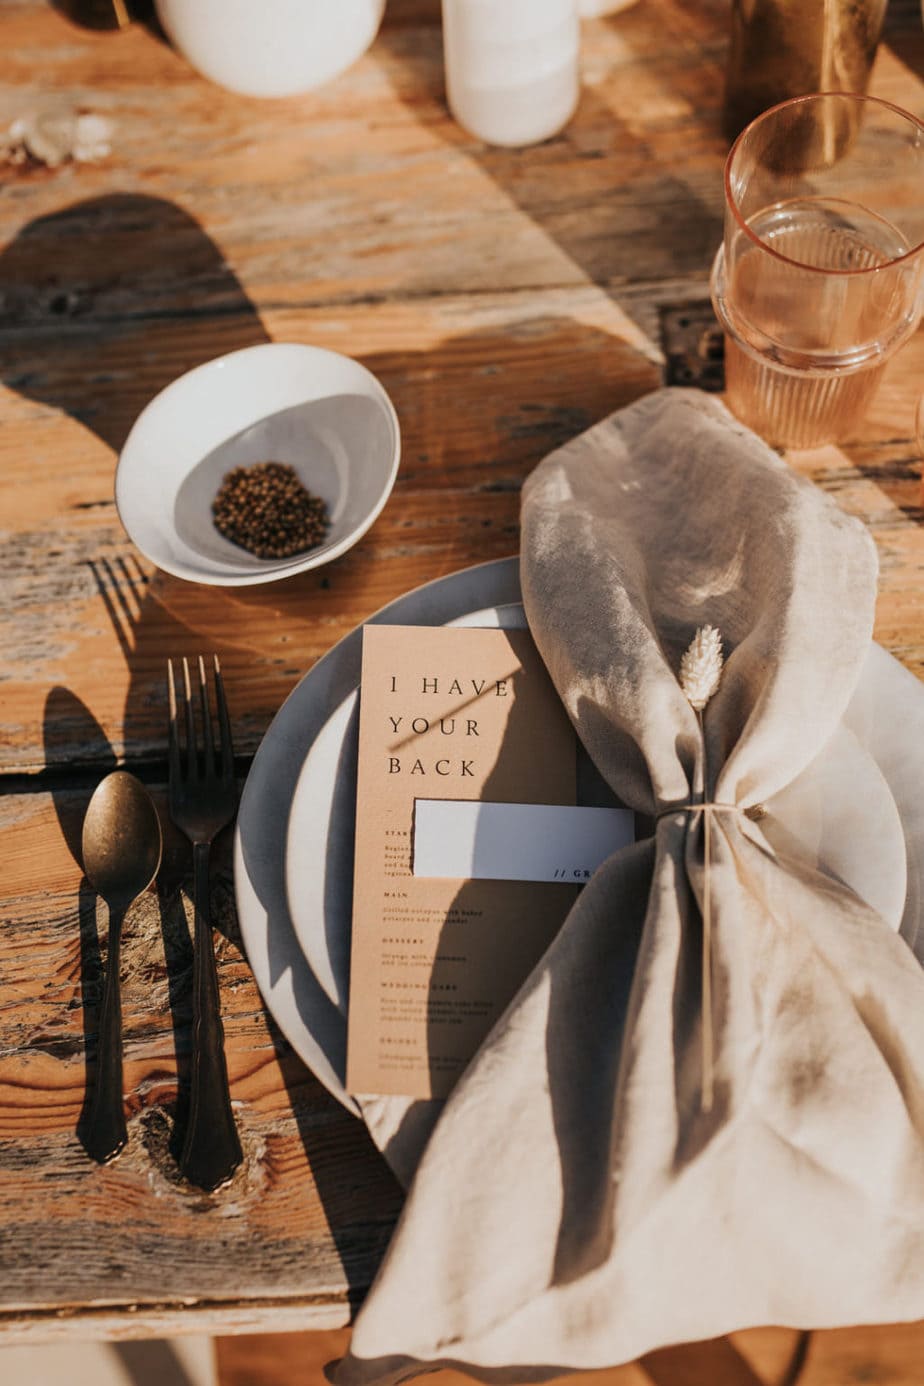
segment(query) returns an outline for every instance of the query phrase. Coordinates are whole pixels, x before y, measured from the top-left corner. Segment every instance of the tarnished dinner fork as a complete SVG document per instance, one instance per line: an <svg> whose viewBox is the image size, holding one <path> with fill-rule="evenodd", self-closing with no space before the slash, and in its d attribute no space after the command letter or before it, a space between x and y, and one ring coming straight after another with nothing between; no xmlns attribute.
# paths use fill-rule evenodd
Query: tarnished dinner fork
<svg viewBox="0 0 924 1386"><path fill-rule="evenodd" d="M168 661L169 741L169 798L171 819L192 844L194 873L193 1027L189 1119L180 1162L184 1175L196 1185L210 1191L226 1181L242 1161L242 1151L231 1108L209 908L209 851L216 834L234 818L237 802L230 723L218 658L214 656L214 683L218 722L218 745L213 730L205 665L201 655L198 659L198 699L200 707L201 747L198 742L189 664L185 656L182 661L182 688L185 734L182 738L178 726L177 696L172 659Z"/></svg>

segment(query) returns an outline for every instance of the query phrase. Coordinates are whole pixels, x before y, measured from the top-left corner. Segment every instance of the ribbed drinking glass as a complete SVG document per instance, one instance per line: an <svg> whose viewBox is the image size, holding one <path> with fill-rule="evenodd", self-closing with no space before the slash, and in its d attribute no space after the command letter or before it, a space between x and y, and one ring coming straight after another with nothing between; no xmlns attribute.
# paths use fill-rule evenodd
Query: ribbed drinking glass
<svg viewBox="0 0 924 1386"><path fill-rule="evenodd" d="M726 337L726 383L728 404L743 421L774 444L800 448L849 439L866 413L890 356L913 334L920 319L924 232L924 123L884 101L847 93L828 93L796 98L765 111L742 132L729 153L725 171L725 235L712 272L712 298Z"/></svg>

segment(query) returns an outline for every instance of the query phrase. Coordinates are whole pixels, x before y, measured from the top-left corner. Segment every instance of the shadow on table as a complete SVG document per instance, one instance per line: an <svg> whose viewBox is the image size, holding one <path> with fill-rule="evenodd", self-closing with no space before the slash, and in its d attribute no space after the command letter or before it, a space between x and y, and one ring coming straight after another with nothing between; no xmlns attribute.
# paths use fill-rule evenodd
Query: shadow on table
<svg viewBox="0 0 924 1386"><path fill-rule="evenodd" d="M216 245L189 214L165 199L126 193L83 200L27 223L0 254L0 297L5 309L0 341L0 380L25 398L71 416L117 454L140 410L172 380L217 354L268 341L261 319ZM146 733L149 759L162 765L166 757L160 735L151 743L151 702L161 702L166 733L166 657L198 654L202 638L182 615L168 608L156 579L152 582L133 555L111 555L111 499L74 501L75 511L99 509L108 513L98 541L89 514L79 532L86 567L117 638L130 675L123 716L122 745L133 748L133 770L143 758ZM48 763L99 767L122 753L76 698L68 708L62 700L52 709L56 724L46 730L63 756ZM220 621L210 633L212 647L221 655L228 647Z"/></svg>
<svg viewBox="0 0 924 1386"><path fill-rule="evenodd" d="M898 60L924 81L924 31L919 0L893 0L886 9L881 41L892 50Z"/></svg>
<svg viewBox="0 0 924 1386"><path fill-rule="evenodd" d="M190 215L166 200L132 194L119 194L79 202L28 223L0 254L0 289L5 309L4 331L0 335L0 379L24 396L74 417L117 453L140 409L173 378L212 357L218 349L227 351L268 341L259 316L217 247ZM138 746L152 724L152 700L161 703L164 733L149 767L132 762L133 771L162 781L166 754L166 657L198 654L203 636L163 601L163 584L149 579L134 555L103 554L85 561L130 673L123 716L123 745ZM85 773L53 795L59 822L73 857L81 864L80 833L93 784L82 788L89 773L99 779L122 758L87 705L67 688L54 688L46 701L44 720L45 763ZM189 864L188 846L167 830L159 890L163 938L180 1083L176 1130L183 1126L188 1052L191 947L179 890ZM95 1064L94 1049L102 970L94 894L84 880L78 904L81 925L82 983L89 1092ZM209 631L209 649L224 654L229 647L227 612ZM228 839L217 844L219 868L228 871Z"/></svg>
<svg viewBox="0 0 924 1386"><path fill-rule="evenodd" d="M678 1345L650 1353L639 1359L639 1364L654 1386L684 1386L688 1383L713 1382L729 1386L769 1386L767 1378L756 1370L728 1337L696 1343ZM792 1336L792 1346L782 1368L772 1379L772 1386L793 1386L800 1380L807 1361L812 1335L810 1331L794 1330Z"/></svg>
<svg viewBox="0 0 924 1386"><path fill-rule="evenodd" d="M348 1302L355 1307L368 1287L371 1269L384 1251L400 1206L400 1191L378 1157L367 1133L349 1124L349 1141L334 1133L340 1152L332 1161L331 1115L339 1111L288 1044L265 1008L263 1014L295 1122L349 1287ZM174 1165L178 1162L187 1123L190 1077L192 946L182 894L189 886L189 848L169 822L160 794L156 794L164 836L164 857L156 889L178 1080L175 1100L163 1103L164 1115L171 1124L167 1148ZM84 1034L85 1096L75 1132L83 1144L96 1073L98 1024L105 974L100 935L105 939L105 910L87 879L81 878L77 901L80 953L79 991ZM117 764L100 725L82 701L65 688L55 687L46 700L44 723L45 754L52 763L73 735L95 748L94 773L100 779ZM223 833L215 843L212 896L213 924L242 949L233 902L231 879L231 831ZM72 780L51 792L62 835L75 861L82 867L81 835L83 821L93 788ZM136 943L144 955L143 966L151 968L150 953L130 915L126 920L123 953L123 975L132 968ZM343 1180L344 1162L355 1161L355 1179ZM61 1038L47 1038L49 1052L63 1053ZM160 1165L164 1156L151 1145L148 1155ZM363 1185L365 1208L357 1204L357 1187ZM176 1182L176 1170L165 1169L169 1182ZM223 1197L220 1192L210 1197L218 1205ZM132 1020L125 1014L127 1032Z"/></svg>
<svg viewBox="0 0 924 1386"><path fill-rule="evenodd" d="M169 382L217 353L269 341L259 316L219 249L194 218L168 200L126 192L80 201L29 222L0 253L0 295L5 309L0 337L0 380L23 396L71 415L118 453L140 409Z"/></svg>
<svg viewBox="0 0 924 1386"><path fill-rule="evenodd" d="M122 195L85 201L29 224L0 255L0 290L7 301L9 329L0 334L0 377L23 396L71 415L117 451L138 412L170 379L216 353L267 340L258 315L214 245L190 216L160 199ZM657 382L657 369L633 346L594 326L547 316L449 337L433 349L386 353L364 359L395 399L408 446L386 525L427 524L430 576L515 551L517 495L524 476L546 452ZM227 682L235 730L250 747L263 731L262 713L234 718L234 668L248 678L238 633L259 614L263 626L285 630L292 681L321 652L332 587L341 610L365 615L381 600L374 532L321 576L308 573L284 583L208 594L159 572L149 579L134 556L90 549L86 561L103 611L117 638L129 672L122 745L133 749L130 769L161 783L166 753L155 724L166 712L165 659L215 648L233 675ZM342 1137L324 1114L319 1087L265 1015L309 1165L355 1302L367 1288L372 1243L385 1249L401 1196L364 1130ZM183 1128L189 1041L190 943L178 890L189 861L184 844L168 855L160 889L161 923L180 1086L172 1146ZM102 771L123 757L84 703L65 688L50 693L45 712L46 763ZM86 1034L90 1070L102 971L93 896L85 885L79 902ZM486 498L465 518L449 507L406 522L399 511L402 488L412 493L436 481ZM79 827L90 793L72 786L54 794L63 829L79 861ZM229 907L216 910L216 923L236 938L227 838L216 854L217 892ZM340 1169L344 1154L358 1163L352 1188ZM364 1212L354 1208L357 1183L369 1193ZM331 1160L331 1131L344 1150ZM473 400L472 410L461 410L459 391Z"/></svg>
<svg viewBox="0 0 924 1386"><path fill-rule="evenodd" d="M120 641L131 678L124 709L124 739L135 759L163 760L162 741L151 736L151 708L165 705L164 672L167 657L214 650L222 656L233 711L235 666L258 614L261 626L286 632L272 644L278 662L293 680L321 653L330 618L328 590L336 583L339 607L365 615L382 600L375 535L390 525L394 543L405 527L426 525L431 577L477 559L503 556L516 550L516 496L524 476L545 453L659 381L658 368L635 347L597 327L548 314L458 335L416 352L390 352L364 357L394 399L403 424L404 456L390 508L369 535L334 565L278 583L243 589L202 589L92 548L91 516L86 521L87 563ZM26 398L70 415L117 453L142 407L173 378L216 354L269 340L260 317L216 246L188 213L161 198L122 194L79 202L28 223L0 254L0 290L6 313L0 337L0 380ZM446 509L416 520L400 518L401 496L436 480L499 499L475 519ZM235 724L239 751L257 744L272 709L248 708ZM99 541L111 550L111 509ZM112 506L109 499L76 502L77 509ZM79 752L91 763L93 747Z"/></svg>
<svg viewBox="0 0 924 1386"><path fill-rule="evenodd" d="M114 0L50 0L52 7L77 27L93 31L105 31L118 32L124 25L124 20L120 23L119 9ZM123 0L122 9L128 21L142 24L158 37L164 38L155 11L153 0Z"/></svg>
<svg viewBox="0 0 924 1386"><path fill-rule="evenodd" d="M131 1386L195 1386L194 1378L188 1372L181 1358L168 1340L159 1339L117 1342L108 1344L109 1351L115 1356L121 1369Z"/></svg>
<svg viewBox="0 0 924 1386"><path fill-rule="evenodd" d="M191 940L178 888L186 868L176 835L159 806L165 846L156 888L178 1073L178 1092L174 1129L178 1141L184 1130L189 1084L188 1035L189 1031L192 953ZM106 931L104 912L98 909L99 898L86 877L82 877L77 898L80 939L80 999L83 1017L85 1068L85 1096L75 1132L83 1144L94 1088L97 1060L97 1036L105 973L100 942ZM94 749L93 772L96 782L117 766L117 758L97 720L83 702L68 689L58 686L49 691L45 706L43 728L46 763L55 764L63 746L71 746L73 737ZM84 816L95 785L79 786L72 781L50 792L62 834L75 861L83 871L81 835ZM132 961L133 925L131 911L126 919L123 968ZM179 1152L170 1146L175 1159Z"/></svg>
<svg viewBox="0 0 924 1386"><path fill-rule="evenodd" d="M686 173L683 151L675 144L657 146L630 117L639 97L625 88L625 114L618 109L621 86L618 74L606 85L583 84L578 111L561 135L519 150L489 146L461 128L447 113L438 0L423 8L419 0L391 0L376 45L394 90L419 122L476 163L588 279L619 299L618 284L627 281L652 281L698 273L706 275L723 230L722 167L725 149L717 106L714 189L707 203L694 177ZM649 81L657 80L650 58L651 18L630 11L612 18L624 34L626 47L643 51ZM613 92L612 104L602 98L602 91ZM521 259L529 255L527 241Z"/></svg>
<svg viewBox="0 0 924 1386"><path fill-rule="evenodd" d="M100 929L97 922L97 896L86 877L82 875L78 896L78 913L80 944L80 1000L82 1011L86 1081L84 1099L76 1129L77 1138L83 1143L95 1083L99 1013L102 1001L104 974L100 945ZM83 741L101 748L96 763L100 779L116 766L116 758L101 727L83 703L65 688L52 688L46 700L43 727L46 762L55 755L68 728L79 728ZM81 792L69 787L52 792L53 803L63 837L74 860L83 869L81 838L83 821L92 790ZM101 927L105 937L105 921Z"/></svg>
<svg viewBox="0 0 924 1386"><path fill-rule="evenodd" d="M515 554L518 546L519 491L526 476L543 457L615 410L660 384L660 368L631 336L634 330L625 322L626 337L592 323L542 312L444 338L420 349L367 354L360 358L389 392L402 422L402 458L394 492L386 509L369 534L335 563L273 583L233 589L209 588L207 604L201 588L160 573L126 579L118 564L97 565L110 607L134 599L146 583L145 606L131 622L136 680L126 714L139 713L135 741L161 687L151 688L151 663L172 653L162 629L176 628L179 654L216 648L221 654L233 714L236 679L251 676L250 706L234 720L239 747L245 754L258 744L277 706L254 706L249 639L255 628L267 639L252 651L287 692L344 631L344 616L352 627L398 593L383 580L382 551L418 546L420 580L441 576L477 562ZM447 504L420 506L420 495L438 488L448 494Z"/></svg>

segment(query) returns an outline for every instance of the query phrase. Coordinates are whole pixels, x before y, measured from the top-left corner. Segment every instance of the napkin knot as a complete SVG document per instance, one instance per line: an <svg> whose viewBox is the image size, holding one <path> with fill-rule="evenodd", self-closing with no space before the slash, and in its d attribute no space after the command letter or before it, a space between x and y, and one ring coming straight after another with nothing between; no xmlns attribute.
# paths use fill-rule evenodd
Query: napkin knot
<svg viewBox="0 0 924 1386"><path fill-rule="evenodd" d="M664 807L655 814L656 821L675 813L704 811L709 812L726 812L742 814L753 821L758 821L765 816L766 810L762 804L758 804L745 808L735 804L716 801L706 802L687 802L674 804Z"/></svg>
<svg viewBox="0 0 924 1386"><path fill-rule="evenodd" d="M705 1113L712 1110L714 1096L714 1074L715 1064L712 1007L712 935L711 902L711 823L714 813L725 813L742 815L754 821L763 818L765 811L761 803L745 809L734 803L715 801L697 802L693 801L666 806L655 814L656 821L673 814L702 812L704 816L704 862L702 916L703 929L701 1018L702 1028L702 1058L703 1076L701 1092L701 1108Z"/></svg>

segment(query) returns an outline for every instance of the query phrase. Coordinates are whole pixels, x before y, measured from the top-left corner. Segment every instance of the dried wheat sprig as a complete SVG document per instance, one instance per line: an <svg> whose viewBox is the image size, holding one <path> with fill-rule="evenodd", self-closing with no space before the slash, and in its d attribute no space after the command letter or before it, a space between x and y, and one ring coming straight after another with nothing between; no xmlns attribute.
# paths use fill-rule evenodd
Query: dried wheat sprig
<svg viewBox="0 0 924 1386"><path fill-rule="evenodd" d="M719 630L710 624L698 628L690 645L682 657L680 668L680 682L682 690L693 708L698 711L702 710L718 688L723 666L722 638Z"/></svg>
<svg viewBox="0 0 924 1386"><path fill-rule="evenodd" d="M708 784L705 763L706 750L702 711L718 688L723 666L722 636L718 629L710 625L698 628L690 645L682 657L680 669L680 687L696 712L703 741L703 783ZM712 1008L711 835L712 805L706 805L704 812L704 857L702 967L702 1020L703 1076L701 1106L704 1113L712 1110L714 1096L714 1042Z"/></svg>

